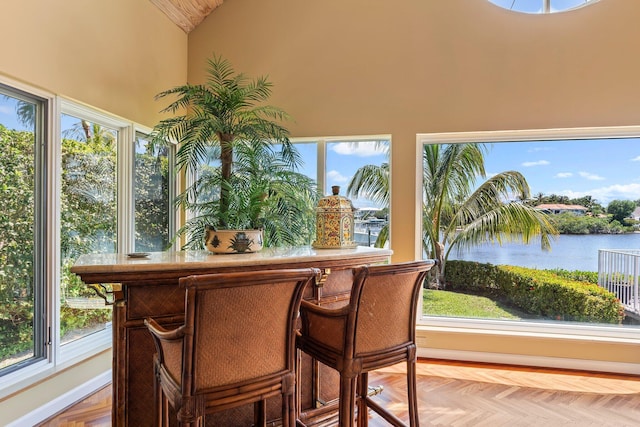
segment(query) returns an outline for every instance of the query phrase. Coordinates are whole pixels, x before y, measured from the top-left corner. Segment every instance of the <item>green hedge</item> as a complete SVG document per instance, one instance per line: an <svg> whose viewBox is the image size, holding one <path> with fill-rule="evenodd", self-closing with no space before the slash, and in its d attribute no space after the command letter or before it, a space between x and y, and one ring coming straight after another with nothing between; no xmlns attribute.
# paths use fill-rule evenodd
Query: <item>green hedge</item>
<svg viewBox="0 0 640 427"><path fill-rule="evenodd" d="M560 320L620 324L624 317L624 308L614 294L592 283L570 279L572 274L510 266L497 266L466 261L448 261L446 265L446 279L447 289L457 291L469 291L499 298L530 314ZM579 273L577 277L584 277Z"/></svg>

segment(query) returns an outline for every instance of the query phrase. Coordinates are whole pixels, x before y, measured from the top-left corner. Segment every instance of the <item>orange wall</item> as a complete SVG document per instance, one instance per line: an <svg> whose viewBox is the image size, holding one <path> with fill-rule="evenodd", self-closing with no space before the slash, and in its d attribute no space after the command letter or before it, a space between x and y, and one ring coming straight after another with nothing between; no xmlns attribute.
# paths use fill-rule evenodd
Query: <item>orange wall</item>
<svg viewBox="0 0 640 427"><path fill-rule="evenodd" d="M421 133L639 125L640 121L640 27L640 3L636 0L603 0L578 10L550 15L529 15L506 11L485 0L455 0L437 1L415 0L327 0L321 1L275 0L265 1L227 0L189 36L188 76L191 83L203 81L205 59L215 52L227 58L235 68L251 76L268 75L275 88L270 102L285 109L295 120L289 128L296 137L392 134L392 165L391 247L396 261L414 259L420 226L417 213L416 134ZM635 342L616 342L575 339L558 335L553 338L470 333L455 328L417 331L421 347L429 349L526 355L570 360L587 359L634 365L640 363L640 353Z"/></svg>
<svg viewBox="0 0 640 427"><path fill-rule="evenodd" d="M158 112L163 107L153 97L160 91L185 82L187 77L187 36L147 0L17 0L0 2L0 78L4 76L44 90L55 95L62 95L146 126L153 126L161 117ZM111 367L111 351L109 350L69 366L59 366L39 376L39 382L0 399L0 425L5 425L36 410L59 396L63 396Z"/></svg>
<svg viewBox="0 0 640 427"><path fill-rule="evenodd" d="M187 74L187 35L172 23L148 0L120 0L98 1L76 0L55 1L45 0L3 2L0 6L0 73L59 95L63 95L147 126L153 126L159 119L158 111L164 106L154 100L154 96L160 91L185 82Z"/></svg>
<svg viewBox="0 0 640 427"><path fill-rule="evenodd" d="M283 107L296 121L289 126L293 136L392 134L392 191L391 242L395 260L414 259L414 237L419 230L415 215L416 173L416 133L513 129L637 125L640 117L640 86L636 82L640 73L640 28L637 24L640 2L629 0L605 0L574 11L550 15L527 15L504 10L485 0L449 0L445 1L401 0L390 1L350 0L301 1L297 0L227 0L189 36L189 82L203 80L204 60L214 52L228 58L235 68L253 76L267 74L275 85L271 104Z"/></svg>

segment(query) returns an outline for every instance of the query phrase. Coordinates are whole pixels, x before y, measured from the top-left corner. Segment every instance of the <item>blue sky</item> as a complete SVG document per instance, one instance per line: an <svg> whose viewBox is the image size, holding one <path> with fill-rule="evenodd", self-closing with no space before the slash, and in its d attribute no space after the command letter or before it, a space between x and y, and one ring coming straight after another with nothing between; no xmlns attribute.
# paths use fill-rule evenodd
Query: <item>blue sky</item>
<svg viewBox="0 0 640 427"><path fill-rule="evenodd" d="M326 174L326 181L325 194L330 194L332 186L337 185L341 187L340 194L346 197L346 192L349 182L359 167L370 164L379 165L387 161L387 156L382 148L373 141L346 142L327 142ZM315 143L295 144L304 159L304 166L301 172L315 179L317 175L317 147ZM368 207L378 207L368 199L352 199L353 205L359 208Z"/></svg>
<svg viewBox="0 0 640 427"><path fill-rule="evenodd" d="M563 195L572 199L589 195L605 207L612 200L640 200L640 139L636 138L518 142L510 142L487 144L487 152L485 156L485 169L488 176L513 169L523 174L529 184L532 196L539 193ZM375 150L374 143L330 143L327 150L327 193L332 185L340 185L343 196L349 181L357 169L366 164L380 164L386 161L385 154ZM298 146L306 162L304 173L315 176L315 143ZM355 207L372 206L367 200L353 200Z"/></svg>
<svg viewBox="0 0 640 427"><path fill-rule="evenodd" d="M555 141L504 143L490 144L485 160L485 168L488 175L510 170L520 171L529 183L532 195L539 193L565 195L571 198L578 198L589 194L605 207L612 199L635 200L640 199L640 139L635 138L616 139Z"/></svg>
<svg viewBox="0 0 640 427"><path fill-rule="evenodd" d="M6 97L0 94L0 123L9 129L24 130L29 130L22 124L17 121L16 113L17 99L10 97Z"/></svg>

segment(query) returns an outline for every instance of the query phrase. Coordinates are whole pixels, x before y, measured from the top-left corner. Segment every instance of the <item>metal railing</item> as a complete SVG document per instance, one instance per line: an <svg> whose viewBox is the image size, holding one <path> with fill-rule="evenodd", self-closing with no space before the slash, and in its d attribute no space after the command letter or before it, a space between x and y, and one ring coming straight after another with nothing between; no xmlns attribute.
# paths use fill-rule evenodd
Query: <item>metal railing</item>
<svg viewBox="0 0 640 427"><path fill-rule="evenodd" d="M598 285L608 290L616 295L625 309L636 314L640 314L639 284L640 268L640 250L618 249L600 249L598 256Z"/></svg>

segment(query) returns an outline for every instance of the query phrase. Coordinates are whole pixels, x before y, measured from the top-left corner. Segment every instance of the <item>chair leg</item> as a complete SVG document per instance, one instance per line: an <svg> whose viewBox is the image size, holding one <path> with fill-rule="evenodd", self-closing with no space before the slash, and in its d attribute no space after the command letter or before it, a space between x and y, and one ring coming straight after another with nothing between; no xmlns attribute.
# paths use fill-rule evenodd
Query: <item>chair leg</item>
<svg viewBox="0 0 640 427"><path fill-rule="evenodd" d="M296 409L297 401L294 394L296 392L295 390L291 393L287 394L283 394L282 398L283 400L283 416L282 427L295 427L297 418ZM286 405L284 404L286 401Z"/></svg>
<svg viewBox="0 0 640 427"><path fill-rule="evenodd" d="M154 366L154 398L155 402L154 407L154 417L156 426L167 426L167 408L168 402L160 384L159 383L158 372L157 374L156 366Z"/></svg>
<svg viewBox="0 0 640 427"><path fill-rule="evenodd" d="M358 390L356 398L357 409L357 427L368 427L368 408L367 404L368 388L368 373L364 372L359 375L358 380L358 384L357 386Z"/></svg>
<svg viewBox="0 0 640 427"><path fill-rule="evenodd" d="M410 358L407 362L407 390L408 396L410 427L419 427L419 420L417 398L417 389L416 366L416 362L415 358Z"/></svg>
<svg viewBox="0 0 640 427"><path fill-rule="evenodd" d="M261 400L254 403L254 427L266 427L266 399Z"/></svg>
<svg viewBox="0 0 640 427"><path fill-rule="evenodd" d="M340 374L339 410L339 427L354 427L355 404L356 384L357 377L347 377Z"/></svg>
<svg viewBox="0 0 640 427"><path fill-rule="evenodd" d="M158 424L157 425L165 427L170 425L169 418L169 404L168 400L160 389L160 393L162 393L160 400L160 408Z"/></svg>

